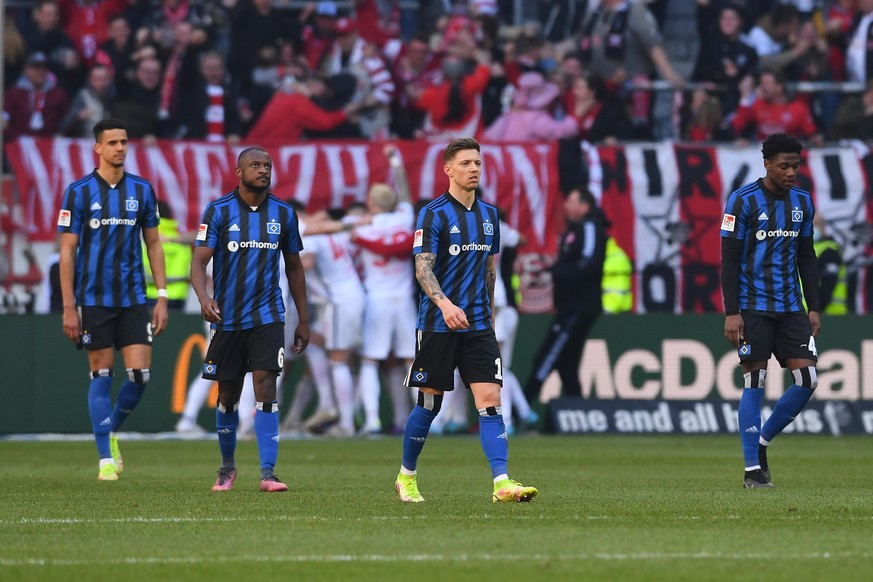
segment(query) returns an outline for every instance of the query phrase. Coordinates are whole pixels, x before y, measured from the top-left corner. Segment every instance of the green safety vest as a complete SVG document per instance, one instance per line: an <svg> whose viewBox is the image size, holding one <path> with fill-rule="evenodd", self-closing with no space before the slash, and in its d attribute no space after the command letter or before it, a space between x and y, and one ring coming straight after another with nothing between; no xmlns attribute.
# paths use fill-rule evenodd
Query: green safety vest
<svg viewBox="0 0 873 582"><path fill-rule="evenodd" d="M609 237L607 241L603 268L602 289L602 298L603 308L606 313L614 314L632 311L633 305L632 285L633 265L627 254L617 243L613 237Z"/></svg>
<svg viewBox="0 0 873 582"><path fill-rule="evenodd" d="M165 258L168 297L170 301L179 300L183 301L187 299L189 289L190 269L192 257L192 250L190 245L170 240L179 238L178 221L172 219L162 218L158 227ZM147 252L144 245L143 250L143 259L147 283L146 296L150 299L157 299L157 289L150 268Z"/></svg>
<svg viewBox="0 0 873 582"><path fill-rule="evenodd" d="M822 313L832 315L848 315L847 298L846 269L844 264L841 264L837 276L837 282L834 288L830 303L822 309ZM841 254L842 250L839 244L835 241L831 239L826 239L814 243L814 249L817 256L820 256L825 250L835 250Z"/></svg>

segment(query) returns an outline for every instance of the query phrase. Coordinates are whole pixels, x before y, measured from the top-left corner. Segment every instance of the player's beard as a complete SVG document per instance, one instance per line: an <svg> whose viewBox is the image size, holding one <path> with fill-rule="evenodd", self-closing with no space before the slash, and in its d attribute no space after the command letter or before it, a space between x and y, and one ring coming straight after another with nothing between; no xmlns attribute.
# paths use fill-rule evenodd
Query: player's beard
<svg viewBox="0 0 873 582"><path fill-rule="evenodd" d="M250 191L258 194L262 194L268 190L272 181L268 178L264 184L258 179L251 181L243 181L244 186Z"/></svg>

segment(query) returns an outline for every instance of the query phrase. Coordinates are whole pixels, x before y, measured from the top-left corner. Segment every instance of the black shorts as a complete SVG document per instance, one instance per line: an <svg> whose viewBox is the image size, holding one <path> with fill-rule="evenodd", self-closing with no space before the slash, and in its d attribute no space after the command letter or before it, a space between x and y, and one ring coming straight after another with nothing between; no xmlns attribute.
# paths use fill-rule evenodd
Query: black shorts
<svg viewBox="0 0 873 582"><path fill-rule="evenodd" d="M202 376L205 379L222 381L242 378L247 372L257 370L279 373L284 366L284 325L280 323L272 323L243 330L229 331L213 331L205 359Z"/></svg>
<svg viewBox="0 0 873 582"><path fill-rule="evenodd" d="M454 370L457 368L467 388L473 383L495 383L502 386L502 360L494 331L490 329L470 332L445 332L417 331L416 354L405 383L409 387L425 387L443 391L451 391L454 387Z"/></svg>
<svg viewBox="0 0 873 582"><path fill-rule="evenodd" d="M104 349L114 346L116 350L131 345L143 344L152 346L153 338L151 320L146 304L127 307L81 306L81 325L82 329L77 347L90 351Z"/></svg>
<svg viewBox="0 0 873 582"><path fill-rule="evenodd" d="M803 312L795 312L785 313L748 311L742 313L744 325L744 336L738 350L740 363L766 361L770 359L773 354L784 368L786 359L805 359L817 361L817 352L808 315Z"/></svg>

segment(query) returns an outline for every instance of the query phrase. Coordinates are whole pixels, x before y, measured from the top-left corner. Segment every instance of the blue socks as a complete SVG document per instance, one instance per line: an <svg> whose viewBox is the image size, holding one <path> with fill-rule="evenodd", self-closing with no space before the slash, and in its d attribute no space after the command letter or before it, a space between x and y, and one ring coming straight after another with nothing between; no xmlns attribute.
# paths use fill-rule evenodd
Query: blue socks
<svg viewBox="0 0 873 582"><path fill-rule="evenodd" d="M126 419L135 408L141 399L146 385L127 380L122 385L119 392L116 404L111 415L111 432L117 432Z"/></svg>
<svg viewBox="0 0 873 582"><path fill-rule="evenodd" d="M761 438L769 442L791 423L797 414L801 412L813 393L812 389L801 386L795 384L789 387L777 402L771 414L768 418L761 432Z"/></svg>
<svg viewBox="0 0 873 582"><path fill-rule="evenodd" d="M88 394L88 403L91 421L98 452L101 459L112 458L109 442L109 435L111 428L111 401L110 394L112 382L111 370L103 370L93 371Z"/></svg>
<svg viewBox="0 0 873 582"><path fill-rule="evenodd" d="M220 402L219 402L216 408L216 429L218 436L219 445L222 456L222 467L235 467L235 452L237 441L237 428L239 421L238 403L234 405L232 411L228 412Z"/></svg>
<svg viewBox="0 0 873 582"><path fill-rule="evenodd" d="M402 467L410 471L416 471L417 460L420 455L425 443L431 424L438 414L438 410L434 411L423 407L422 405L418 404L412 410L407 421L404 433L403 451L402 458Z"/></svg>
<svg viewBox="0 0 873 582"><path fill-rule="evenodd" d="M508 440L500 407L490 407L485 409L480 409L479 427L481 446L488 460L494 478L507 474Z"/></svg>
<svg viewBox="0 0 873 582"><path fill-rule="evenodd" d="M257 402L255 414L254 425L260 457L262 479L272 475L277 461L279 437L279 419L277 401L270 402Z"/></svg>
<svg viewBox="0 0 873 582"><path fill-rule="evenodd" d="M764 394L763 386L759 388L747 387L743 390L738 409L738 425L741 441L745 465L748 470L759 466L758 455L758 446L761 429L761 405Z"/></svg>

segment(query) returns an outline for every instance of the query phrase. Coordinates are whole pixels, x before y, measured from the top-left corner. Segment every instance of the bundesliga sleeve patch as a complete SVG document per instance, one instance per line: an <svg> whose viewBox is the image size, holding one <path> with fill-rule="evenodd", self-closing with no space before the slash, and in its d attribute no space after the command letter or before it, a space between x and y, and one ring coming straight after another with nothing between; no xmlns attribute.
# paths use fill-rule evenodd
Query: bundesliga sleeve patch
<svg viewBox="0 0 873 582"><path fill-rule="evenodd" d="M735 230L736 217L734 215L725 213L723 219L723 221L720 229L729 232L734 232Z"/></svg>
<svg viewBox="0 0 873 582"><path fill-rule="evenodd" d="M58 226L65 227L69 227L71 224L71 213L69 210L61 209L59 213L58 220Z"/></svg>
<svg viewBox="0 0 873 582"><path fill-rule="evenodd" d="M414 232L414 236L413 247L421 247L423 243L423 229L419 229Z"/></svg>
<svg viewBox="0 0 873 582"><path fill-rule="evenodd" d="M208 224L201 224L198 229L198 232L196 236L196 240L201 241L205 241L207 237L208 228Z"/></svg>

